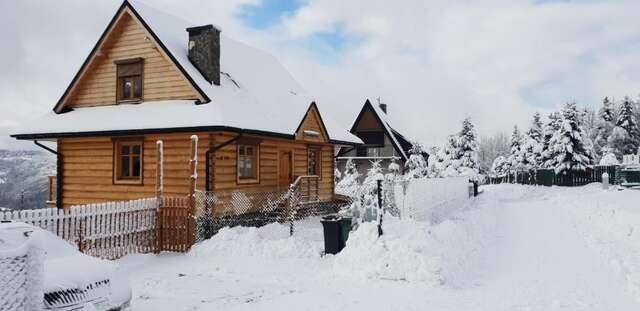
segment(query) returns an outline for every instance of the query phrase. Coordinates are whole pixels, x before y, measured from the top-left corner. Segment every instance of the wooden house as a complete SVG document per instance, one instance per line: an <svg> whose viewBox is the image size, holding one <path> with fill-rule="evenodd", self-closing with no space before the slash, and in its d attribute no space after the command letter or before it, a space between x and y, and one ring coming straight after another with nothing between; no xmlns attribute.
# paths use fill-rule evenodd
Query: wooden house
<svg viewBox="0 0 640 311"><path fill-rule="evenodd" d="M97 202L127 200L154 196L157 157L156 141L163 140L163 191L169 195L187 195L189 188L190 137L197 134L197 189L222 193L232 191L273 191L285 189L299 176L317 176L316 186L322 200L331 200L334 194L334 157L336 148L361 143L359 139L330 120L274 57L222 35L218 26L194 24L138 2L124 1L52 111L23 128L15 130L11 136L21 140L30 140L56 154L58 158L57 176L52 181L52 200L58 208ZM50 148L41 142L53 142L58 148Z"/></svg>
<svg viewBox="0 0 640 311"><path fill-rule="evenodd" d="M413 146L412 142L394 128L387 114L387 105L382 103L374 105L367 99L352 125L350 132L358 137L364 142L360 145L340 148L337 158L337 165L339 170L343 171L348 160L351 160L356 166L361 176L365 177L367 172L371 167L372 161L380 161L383 169L385 171L392 162L398 163L401 174L405 169L405 164L409 157L409 151ZM428 160L429 154L424 152L425 160Z"/></svg>

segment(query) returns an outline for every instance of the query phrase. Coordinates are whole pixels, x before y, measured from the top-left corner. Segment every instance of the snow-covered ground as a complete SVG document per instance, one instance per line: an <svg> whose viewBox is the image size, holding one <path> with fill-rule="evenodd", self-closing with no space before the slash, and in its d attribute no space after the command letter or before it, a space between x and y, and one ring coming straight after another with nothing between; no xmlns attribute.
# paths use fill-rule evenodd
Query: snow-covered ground
<svg viewBox="0 0 640 311"><path fill-rule="evenodd" d="M274 224L261 228L236 228L224 230L213 238L198 245L188 254L135 255L120 259L121 268L130 274L134 291L134 310L470 310L640 310L640 190L604 191L596 184L578 188L536 187L513 185L495 185L484 187L484 194L464 205L441 207L429 223L385 218L383 238L377 239L375 225L364 225L352 234L344 251L336 256L322 256L322 229L317 218L299 223L294 237L288 237L288 227Z"/></svg>

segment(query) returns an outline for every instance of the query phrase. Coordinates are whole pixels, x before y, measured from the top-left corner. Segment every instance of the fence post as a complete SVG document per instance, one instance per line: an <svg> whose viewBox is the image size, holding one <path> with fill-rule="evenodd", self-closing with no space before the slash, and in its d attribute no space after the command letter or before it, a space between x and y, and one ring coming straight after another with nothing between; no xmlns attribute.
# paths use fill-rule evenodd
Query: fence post
<svg viewBox="0 0 640 311"><path fill-rule="evenodd" d="M378 206L378 210L377 214L378 220L378 236L380 236L383 234L382 225L383 218L382 197L382 180L378 178L377 183L377 188Z"/></svg>
<svg viewBox="0 0 640 311"><path fill-rule="evenodd" d="M198 135L191 135L190 165L190 173L191 171L189 190L189 206L188 217L187 221L188 231L187 233L189 237L188 244L193 245L195 241L195 194L197 183L197 153Z"/></svg>
<svg viewBox="0 0 640 311"><path fill-rule="evenodd" d="M163 215L162 211L163 183L163 163L164 159L163 154L163 140L159 140L155 143L157 144L156 163L156 202L157 206L156 217L156 231L155 252L158 253L164 248L163 241L163 234L162 221Z"/></svg>
<svg viewBox="0 0 640 311"><path fill-rule="evenodd" d="M290 236L293 236L294 230L294 204L295 206L293 199L294 193L294 189L293 185L290 185L288 193L288 197L286 203L286 209L289 213L290 232Z"/></svg>

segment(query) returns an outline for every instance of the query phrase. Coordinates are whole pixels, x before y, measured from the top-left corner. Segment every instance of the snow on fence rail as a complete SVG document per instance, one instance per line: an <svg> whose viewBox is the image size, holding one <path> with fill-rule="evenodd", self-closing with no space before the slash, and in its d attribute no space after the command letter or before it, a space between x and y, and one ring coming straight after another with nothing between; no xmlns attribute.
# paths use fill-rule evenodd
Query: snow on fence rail
<svg viewBox="0 0 640 311"><path fill-rule="evenodd" d="M414 179L409 182L394 184L394 196L396 205L400 212L401 217L406 217L421 221L430 220L433 213L440 207L451 203L460 202L469 199L469 181L468 177L448 177L446 178L430 178Z"/></svg>
<svg viewBox="0 0 640 311"><path fill-rule="evenodd" d="M78 206L73 206L68 209L58 209L52 208L6 212L0 212L0 220L8 220L22 222L47 230L78 246L80 251L93 256L110 259L118 258L131 253L143 253L155 251L159 249L156 236L157 230L158 205L156 198L150 198L129 201L100 203Z"/></svg>

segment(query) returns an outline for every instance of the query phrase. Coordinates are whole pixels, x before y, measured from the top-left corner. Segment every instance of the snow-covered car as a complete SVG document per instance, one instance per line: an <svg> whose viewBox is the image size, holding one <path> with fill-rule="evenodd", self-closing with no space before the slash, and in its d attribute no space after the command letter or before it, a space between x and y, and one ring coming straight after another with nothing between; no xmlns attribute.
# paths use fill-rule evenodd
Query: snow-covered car
<svg viewBox="0 0 640 311"><path fill-rule="evenodd" d="M1 222L0 227L0 249L9 249L18 247L32 238L44 251L44 268L43 285L44 295L43 306L45 310L98 310L112 311L129 309L131 297L131 288L128 280L118 270L114 263L85 255L79 252L73 245L49 232L24 223L16 222Z"/></svg>

